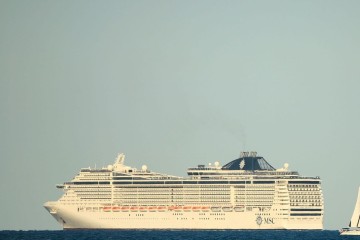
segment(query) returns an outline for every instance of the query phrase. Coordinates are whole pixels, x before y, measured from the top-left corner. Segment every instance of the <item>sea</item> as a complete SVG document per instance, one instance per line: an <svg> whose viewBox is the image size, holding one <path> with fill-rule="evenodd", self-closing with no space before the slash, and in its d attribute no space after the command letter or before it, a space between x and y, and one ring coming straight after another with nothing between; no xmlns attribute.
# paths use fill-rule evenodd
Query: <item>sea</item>
<svg viewBox="0 0 360 240"><path fill-rule="evenodd" d="M187 240L191 239L202 240L333 240L360 239L360 236L340 236L338 231L333 230L313 231L301 231L279 230L271 230L273 231L263 230L259 231L253 230L225 230L201 231L155 230L138 230L134 231L116 230L97 230L65 231L59 230L57 231L0 231L0 240L82 240Z"/></svg>

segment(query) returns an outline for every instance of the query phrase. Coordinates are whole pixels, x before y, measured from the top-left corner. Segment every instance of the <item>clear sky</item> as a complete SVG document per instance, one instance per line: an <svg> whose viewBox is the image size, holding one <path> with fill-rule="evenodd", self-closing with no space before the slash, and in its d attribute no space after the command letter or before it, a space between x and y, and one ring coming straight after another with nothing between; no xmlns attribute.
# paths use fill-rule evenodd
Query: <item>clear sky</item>
<svg viewBox="0 0 360 240"><path fill-rule="evenodd" d="M348 225L354 206L360 180L360 1L309 1L240 1L186 1L109 1L36 1L0 0L0 229L60 229L59 225L42 206L44 202L58 199L61 193L54 185L70 180L83 167L100 167L112 163L119 152L125 152L127 165L140 168L144 163L153 171L185 176L187 167L218 161L224 164L238 157L242 150L256 151L278 169L287 161L291 168L307 176L321 176L325 201L325 229L336 229Z"/></svg>

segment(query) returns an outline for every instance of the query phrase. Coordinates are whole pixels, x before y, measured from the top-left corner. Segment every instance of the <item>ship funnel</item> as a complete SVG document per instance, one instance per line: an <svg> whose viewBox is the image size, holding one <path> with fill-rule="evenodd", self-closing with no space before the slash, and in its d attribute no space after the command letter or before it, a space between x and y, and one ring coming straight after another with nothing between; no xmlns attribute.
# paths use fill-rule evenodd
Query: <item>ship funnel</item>
<svg viewBox="0 0 360 240"><path fill-rule="evenodd" d="M256 157L257 156L257 152L256 151L252 151L250 152L240 152L240 158L244 157L248 157L248 156L252 157Z"/></svg>
<svg viewBox="0 0 360 240"><path fill-rule="evenodd" d="M240 156L241 158L244 157L248 157L249 156L249 152L240 152Z"/></svg>

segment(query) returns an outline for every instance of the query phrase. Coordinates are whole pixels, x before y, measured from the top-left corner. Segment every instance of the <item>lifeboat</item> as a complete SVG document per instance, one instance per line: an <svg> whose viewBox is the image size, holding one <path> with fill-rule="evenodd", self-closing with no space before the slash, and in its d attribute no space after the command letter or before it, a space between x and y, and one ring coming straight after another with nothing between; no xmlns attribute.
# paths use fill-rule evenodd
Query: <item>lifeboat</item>
<svg viewBox="0 0 360 240"><path fill-rule="evenodd" d="M121 209L122 208L118 206L114 206L113 208L112 206L112 211L115 212L119 212Z"/></svg>
<svg viewBox="0 0 360 240"><path fill-rule="evenodd" d="M270 211L272 209L268 207L266 207L262 210L265 211Z"/></svg>
<svg viewBox="0 0 360 240"><path fill-rule="evenodd" d="M191 211L192 207L190 206L184 206L183 209L183 211Z"/></svg>
<svg viewBox="0 0 360 240"><path fill-rule="evenodd" d="M125 212L128 211L129 211L129 206L124 206L120 209Z"/></svg>
<svg viewBox="0 0 360 240"><path fill-rule="evenodd" d="M140 206L139 209L140 212L146 212L147 211L147 207L143 206Z"/></svg>
<svg viewBox="0 0 360 240"><path fill-rule="evenodd" d="M211 211L214 212L220 212L221 211L221 207L216 206L212 206L214 207L211 207Z"/></svg>
<svg viewBox="0 0 360 240"><path fill-rule="evenodd" d="M149 206L148 209L150 212L155 212L157 209L157 207L155 206Z"/></svg>
<svg viewBox="0 0 360 240"><path fill-rule="evenodd" d="M244 206L235 206L234 209L234 211L239 212L244 212L245 208L244 210Z"/></svg>
<svg viewBox="0 0 360 240"><path fill-rule="evenodd" d="M210 211L210 207L208 206L205 206L201 207L201 209L203 212L207 212Z"/></svg>
<svg viewBox="0 0 360 240"><path fill-rule="evenodd" d="M179 212L183 210L183 207L181 206L175 206L174 209L174 211Z"/></svg>
<svg viewBox="0 0 360 240"><path fill-rule="evenodd" d="M165 206L159 206L157 209L158 211L163 212L167 209L166 208Z"/></svg>
<svg viewBox="0 0 360 240"><path fill-rule="evenodd" d="M134 212L138 211L138 206L132 206L131 208L130 206L130 211Z"/></svg>
<svg viewBox="0 0 360 240"><path fill-rule="evenodd" d="M113 207L107 206L105 207L103 207L103 211L106 212L110 212L112 208Z"/></svg>
<svg viewBox="0 0 360 240"><path fill-rule="evenodd" d="M233 210L233 208L231 207L228 206L224 207L221 209L225 212L232 212Z"/></svg>
<svg viewBox="0 0 360 240"><path fill-rule="evenodd" d="M192 211L197 212L199 212L200 211L202 207L200 206L194 206L193 208L192 206Z"/></svg>

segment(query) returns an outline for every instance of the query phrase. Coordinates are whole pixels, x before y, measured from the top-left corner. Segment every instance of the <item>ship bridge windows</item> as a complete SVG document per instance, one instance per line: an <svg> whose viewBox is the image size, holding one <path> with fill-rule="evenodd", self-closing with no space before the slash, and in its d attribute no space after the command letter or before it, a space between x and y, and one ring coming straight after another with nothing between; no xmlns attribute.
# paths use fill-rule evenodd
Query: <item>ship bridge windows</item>
<svg viewBox="0 0 360 240"><path fill-rule="evenodd" d="M168 185L172 184L176 185L180 185L184 184L189 185L194 185L194 187L198 187L198 184L207 185L224 185L228 186L230 184L238 185L242 184L249 184L252 182L250 181L239 181L235 180L231 181L223 180L210 180L212 179L206 180L180 180L166 181L168 180L162 181L156 181L152 180L144 181L119 181L120 180L130 180L133 178L114 178L114 180L118 180L117 181L113 181L113 184L121 184L126 185L135 184L152 185L150 184L164 185ZM275 182L273 181L257 181L256 184L272 184ZM207 187L205 186L200 186L203 187Z"/></svg>
<svg viewBox="0 0 360 240"><path fill-rule="evenodd" d="M183 184L197 184L197 181L183 181Z"/></svg>
<svg viewBox="0 0 360 240"><path fill-rule="evenodd" d="M140 182L134 181L133 184L164 184L164 181L138 181Z"/></svg>
<svg viewBox="0 0 360 240"><path fill-rule="evenodd" d="M275 184L275 181L253 181L253 184Z"/></svg>
<svg viewBox="0 0 360 240"><path fill-rule="evenodd" d="M97 185L110 184L110 182L108 181L77 181L73 182L69 182L65 183L67 185Z"/></svg>
<svg viewBox="0 0 360 240"><path fill-rule="evenodd" d="M320 181L288 181L288 184L299 184L303 185L310 184L320 184Z"/></svg>
<svg viewBox="0 0 360 240"><path fill-rule="evenodd" d="M182 181L165 181L165 184L182 184Z"/></svg>
<svg viewBox="0 0 360 240"><path fill-rule="evenodd" d="M113 177L113 180L133 180L133 177ZM142 179L144 178L137 178L141 180Z"/></svg>

